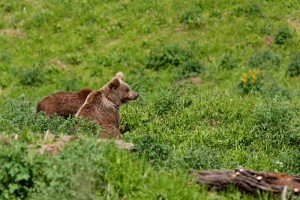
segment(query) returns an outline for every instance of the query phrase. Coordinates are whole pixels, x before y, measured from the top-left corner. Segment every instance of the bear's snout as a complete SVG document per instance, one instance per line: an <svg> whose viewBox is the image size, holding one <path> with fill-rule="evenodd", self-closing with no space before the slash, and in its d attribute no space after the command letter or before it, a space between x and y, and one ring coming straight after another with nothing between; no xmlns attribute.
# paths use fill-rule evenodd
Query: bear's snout
<svg viewBox="0 0 300 200"><path fill-rule="evenodd" d="M130 99L133 100L137 99L139 95L138 93L132 92L131 96L130 94Z"/></svg>

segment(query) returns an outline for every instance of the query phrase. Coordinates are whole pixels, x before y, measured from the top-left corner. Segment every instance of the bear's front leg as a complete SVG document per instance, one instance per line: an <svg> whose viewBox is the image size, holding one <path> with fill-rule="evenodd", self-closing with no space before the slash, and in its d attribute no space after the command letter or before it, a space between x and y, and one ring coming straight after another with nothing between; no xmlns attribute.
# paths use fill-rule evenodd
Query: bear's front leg
<svg viewBox="0 0 300 200"><path fill-rule="evenodd" d="M104 125L106 126L102 126L103 130L101 133L101 137L102 136L106 138L115 139L122 140L122 135L119 129L114 126L110 125Z"/></svg>

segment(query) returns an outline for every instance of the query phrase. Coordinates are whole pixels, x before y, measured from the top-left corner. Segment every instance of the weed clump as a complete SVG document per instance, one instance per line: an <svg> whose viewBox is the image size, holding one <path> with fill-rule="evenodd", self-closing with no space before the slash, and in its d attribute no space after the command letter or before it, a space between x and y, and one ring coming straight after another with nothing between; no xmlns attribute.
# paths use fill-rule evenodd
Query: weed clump
<svg viewBox="0 0 300 200"><path fill-rule="evenodd" d="M64 79L64 80L60 82L60 84L59 85L62 90L71 91L76 91L81 89L82 85L84 85L84 81L81 79L75 76L70 76L65 78Z"/></svg>
<svg viewBox="0 0 300 200"><path fill-rule="evenodd" d="M261 5L257 2L252 2L254 1L250 2L245 6L245 7L244 11L247 15L252 16L262 17L263 15L263 11Z"/></svg>
<svg viewBox="0 0 300 200"><path fill-rule="evenodd" d="M278 81L279 77L276 76L272 73L267 72L269 71L265 71L254 69L255 70L250 70L246 73L243 73L242 77L238 86L244 95L245 94L254 93L258 93L264 96L269 97L274 97L279 96L288 99L290 99L291 95L290 91L283 85Z"/></svg>
<svg viewBox="0 0 300 200"><path fill-rule="evenodd" d="M32 187L33 187L34 181L33 175L33 171L32 171L34 167L32 163L27 159L27 152L28 154L27 146L18 144L14 144L14 148L7 148L5 145L0 148L0 175L1 173L0 180L0 199L24 199L28 198Z"/></svg>
<svg viewBox="0 0 300 200"><path fill-rule="evenodd" d="M160 98L155 101L153 105L154 113L159 116L161 116L171 112L178 109L185 108L189 106L193 103L191 98L187 97L185 97L184 91L186 88L181 86L175 85L171 88L171 89L163 93Z"/></svg>
<svg viewBox="0 0 300 200"><path fill-rule="evenodd" d="M282 26L281 25L278 29L277 33L275 35L275 44L277 44L281 45L285 43L285 42L293 37L293 34L289 27L286 25Z"/></svg>
<svg viewBox="0 0 300 200"><path fill-rule="evenodd" d="M284 144L293 145L298 146L300 141L297 135L297 131L295 119L296 114L292 108L285 102L275 97L272 101L258 105L254 110L253 114L254 122L252 130L254 137L260 140L263 144L259 145L266 145L270 146L274 148L279 147Z"/></svg>
<svg viewBox="0 0 300 200"><path fill-rule="evenodd" d="M226 53L222 55L219 63L219 67L222 69L230 70L236 68L238 64L238 59L234 57L235 56L231 53Z"/></svg>
<svg viewBox="0 0 300 200"><path fill-rule="evenodd" d="M250 70L247 72L242 74L242 78L240 80L239 87L245 95L251 92L258 92L261 88L263 84L262 78L263 80L263 78L260 71L255 69L254 70Z"/></svg>
<svg viewBox="0 0 300 200"><path fill-rule="evenodd" d="M240 5L235 8L234 10L234 14L237 16L245 15L249 17L262 17L263 15L263 11L261 5L257 2L252 1L244 5Z"/></svg>
<svg viewBox="0 0 300 200"><path fill-rule="evenodd" d="M291 77L298 76L300 75L300 51L296 53L292 58L286 70L287 75Z"/></svg>
<svg viewBox="0 0 300 200"><path fill-rule="evenodd" d="M201 147L194 147L189 149L183 154L182 159L182 164L185 168L202 169L216 169L218 168L219 158L217 154L211 148L203 146L199 146Z"/></svg>
<svg viewBox="0 0 300 200"><path fill-rule="evenodd" d="M298 149L296 149L289 152L285 152L281 154L280 160L282 160L282 164L287 168L290 173L296 174L300 174L300 161L299 163L300 157L300 150Z"/></svg>
<svg viewBox="0 0 300 200"><path fill-rule="evenodd" d="M248 64L251 68L262 68L260 69L269 68L274 68L274 65L277 69L280 66L281 60L280 56L277 54L267 49L266 50L260 51L255 51L255 53L251 56L249 61Z"/></svg>
<svg viewBox="0 0 300 200"><path fill-rule="evenodd" d="M175 68L175 72L177 73L177 79L182 79L198 75L204 71L204 65L199 61L201 60L197 59L195 55L189 47L183 47L178 45L174 45L166 46L168 45L164 45L161 47L153 50L147 58L146 63L146 68L150 69L159 70L165 68L169 66Z"/></svg>
<svg viewBox="0 0 300 200"><path fill-rule="evenodd" d="M171 146L161 141L157 135L153 135L147 134L138 139L138 141L136 142L138 154L146 156L147 159L152 163L160 165L166 164L167 161L169 161L171 154Z"/></svg>
<svg viewBox="0 0 300 200"><path fill-rule="evenodd" d="M188 27L193 28L198 28L204 26L205 22L205 18L203 16L202 11L199 7L198 9L195 9L187 11L181 16L180 21L182 23L187 25Z"/></svg>
<svg viewBox="0 0 300 200"><path fill-rule="evenodd" d="M172 66L176 67L180 65L184 62L190 59L194 56L192 52L188 49L178 45L162 45L161 47L153 50L148 57L146 61L146 67L150 69L158 70L169 65Z"/></svg>
<svg viewBox="0 0 300 200"><path fill-rule="evenodd" d="M191 77L193 77L197 76L203 72L205 68L204 64L200 62L201 61L195 59L191 59L184 63L182 67L180 69L179 67L178 79L183 79Z"/></svg>
<svg viewBox="0 0 300 200"><path fill-rule="evenodd" d="M68 64L75 65L78 65L82 63L83 62L82 55L78 54L66 54L68 55L64 58L66 59L62 59Z"/></svg>
<svg viewBox="0 0 300 200"><path fill-rule="evenodd" d="M23 85L32 86L37 86L43 83L43 82L45 78L44 74L44 70L39 66L36 65L31 68L29 68L25 69L21 75L20 79L20 83Z"/></svg>

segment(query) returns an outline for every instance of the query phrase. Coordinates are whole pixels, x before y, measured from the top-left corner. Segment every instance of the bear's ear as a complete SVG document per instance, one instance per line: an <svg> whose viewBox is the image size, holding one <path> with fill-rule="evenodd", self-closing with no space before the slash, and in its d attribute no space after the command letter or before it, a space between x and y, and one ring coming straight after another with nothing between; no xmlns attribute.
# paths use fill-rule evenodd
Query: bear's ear
<svg viewBox="0 0 300 200"><path fill-rule="evenodd" d="M116 79L117 78L121 80L124 80L124 74L122 72L118 72L116 75Z"/></svg>
<svg viewBox="0 0 300 200"><path fill-rule="evenodd" d="M117 89L120 85L120 80L117 78L115 78L109 82L108 87L111 89Z"/></svg>

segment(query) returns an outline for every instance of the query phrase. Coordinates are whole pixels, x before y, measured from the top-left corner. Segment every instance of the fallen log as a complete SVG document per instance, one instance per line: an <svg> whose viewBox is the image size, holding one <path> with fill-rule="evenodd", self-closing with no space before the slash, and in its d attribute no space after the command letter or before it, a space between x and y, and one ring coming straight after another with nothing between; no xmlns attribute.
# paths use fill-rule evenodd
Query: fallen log
<svg viewBox="0 0 300 200"><path fill-rule="evenodd" d="M197 183L202 184L206 184L210 186L218 189L222 189L230 185L235 185L239 188L247 192L253 193L258 190L264 191L271 192L275 194L282 194L282 199L286 199L286 195L300 195L300 176L289 175L276 172L268 171L256 171L249 169L242 168L238 168L234 170L226 170L228 169L220 170L208 170L204 171L194 170L190 170L190 174L195 175Z"/></svg>

